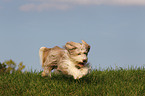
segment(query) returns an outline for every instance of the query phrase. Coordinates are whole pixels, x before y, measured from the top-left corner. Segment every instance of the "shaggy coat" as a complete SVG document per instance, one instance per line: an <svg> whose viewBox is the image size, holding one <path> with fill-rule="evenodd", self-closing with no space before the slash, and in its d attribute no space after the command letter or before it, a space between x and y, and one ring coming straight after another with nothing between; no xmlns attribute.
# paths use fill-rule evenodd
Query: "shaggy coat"
<svg viewBox="0 0 145 96"><path fill-rule="evenodd" d="M68 42L66 43L64 48L59 48L61 47L56 46L52 48L41 47L39 51L39 54L42 65L42 68L45 70L42 72L42 76L50 76L51 78L51 72L54 68L55 69L60 72L64 74L73 76L75 78L73 79L78 79L89 73L90 67L87 62L88 60L87 56L90 49L90 45L89 45L83 40L82 39L82 43Z"/></svg>

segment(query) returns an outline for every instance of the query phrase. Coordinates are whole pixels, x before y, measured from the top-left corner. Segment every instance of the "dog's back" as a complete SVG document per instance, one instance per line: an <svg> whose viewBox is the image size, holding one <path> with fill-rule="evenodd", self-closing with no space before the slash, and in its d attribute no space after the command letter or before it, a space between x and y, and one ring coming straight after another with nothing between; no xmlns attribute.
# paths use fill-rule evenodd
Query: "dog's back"
<svg viewBox="0 0 145 96"><path fill-rule="evenodd" d="M50 62L52 64L58 63L57 62L57 60L58 56L62 55L62 51L65 50L57 46L56 46L52 48L41 47L39 50L39 54L42 66L43 68L44 66L44 64ZM49 60L46 62L46 61L48 58Z"/></svg>

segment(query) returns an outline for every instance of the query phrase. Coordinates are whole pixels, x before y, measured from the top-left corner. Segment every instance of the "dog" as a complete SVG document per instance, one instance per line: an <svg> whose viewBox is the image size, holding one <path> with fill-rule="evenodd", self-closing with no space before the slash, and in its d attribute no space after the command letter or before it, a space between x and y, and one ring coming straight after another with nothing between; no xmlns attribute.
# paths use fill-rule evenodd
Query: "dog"
<svg viewBox="0 0 145 96"><path fill-rule="evenodd" d="M91 68L89 64L87 63L88 59L88 57L87 56L90 49L90 45L88 44L83 40L82 39L82 43L71 42L67 42L64 47L65 48L61 48L57 46L56 46L52 48L41 47L39 50L40 62L41 60L42 68L44 69L41 75L42 77L46 76L50 76L51 78L51 72L54 68L55 69L59 72L66 75L70 75L74 77L74 79L79 79L86 75L90 72Z"/></svg>

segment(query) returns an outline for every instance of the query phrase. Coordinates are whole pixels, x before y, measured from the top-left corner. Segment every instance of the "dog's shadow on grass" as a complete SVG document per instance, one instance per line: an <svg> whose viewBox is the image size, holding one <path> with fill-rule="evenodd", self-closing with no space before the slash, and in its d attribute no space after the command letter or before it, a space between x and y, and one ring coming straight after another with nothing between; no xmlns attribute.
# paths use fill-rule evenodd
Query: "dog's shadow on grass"
<svg viewBox="0 0 145 96"><path fill-rule="evenodd" d="M53 72L51 78L47 76L46 77L42 77L41 74L43 72L41 72L37 75L39 75L41 80L46 80L46 82L49 80L54 81L67 82L70 84L72 82L80 83L84 83L91 84L92 82L95 83L99 83L97 76L92 76L92 74L88 74L85 76L79 79L74 79L73 76L69 76L61 74L54 74Z"/></svg>
<svg viewBox="0 0 145 96"><path fill-rule="evenodd" d="M71 82L76 83L87 83L88 84L92 82L91 78L90 78L87 76L85 76L79 79L74 79L73 76L59 75L53 75L53 73L51 78L49 77L41 77L41 79L50 80L54 81L67 82L70 84Z"/></svg>

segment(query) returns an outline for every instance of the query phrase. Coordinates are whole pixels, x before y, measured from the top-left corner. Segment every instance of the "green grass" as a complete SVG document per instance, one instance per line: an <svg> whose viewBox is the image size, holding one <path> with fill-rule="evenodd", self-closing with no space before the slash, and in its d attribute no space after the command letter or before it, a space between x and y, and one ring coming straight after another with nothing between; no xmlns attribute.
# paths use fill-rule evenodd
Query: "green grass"
<svg viewBox="0 0 145 96"><path fill-rule="evenodd" d="M115 70L111 69L107 69L102 71L98 70L93 70L91 73L84 77L78 80L74 80L73 77L67 77L62 75L58 75L52 74L52 78L46 77L41 77L41 73L34 72L20 73L16 72L11 74L0 74L0 95L3 96L70 96L68 95L75 96L145 96L145 68L136 68L124 69L120 68Z"/></svg>

